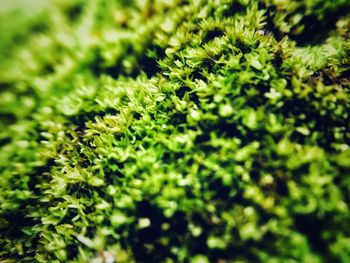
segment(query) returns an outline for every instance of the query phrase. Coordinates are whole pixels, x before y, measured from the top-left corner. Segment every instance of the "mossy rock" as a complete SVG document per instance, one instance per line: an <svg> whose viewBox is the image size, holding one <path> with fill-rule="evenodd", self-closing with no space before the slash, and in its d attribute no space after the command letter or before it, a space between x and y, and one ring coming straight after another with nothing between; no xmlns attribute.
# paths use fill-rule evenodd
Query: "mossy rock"
<svg viewBox="0 0 350 263"><path fill-rule="evenodd" d="M123 0L69 1L51 1L37 12L9 11L0 14L0 242L0 262L327 262L350 262L350 121L350 2L346 0L217 0L141 0L127 1Z"/></svg>

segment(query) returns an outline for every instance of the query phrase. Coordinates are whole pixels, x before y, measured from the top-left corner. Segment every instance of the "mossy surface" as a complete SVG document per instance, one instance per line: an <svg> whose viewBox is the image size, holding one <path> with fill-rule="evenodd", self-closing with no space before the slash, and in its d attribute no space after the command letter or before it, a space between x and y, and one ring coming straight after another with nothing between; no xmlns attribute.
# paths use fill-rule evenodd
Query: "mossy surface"
<svg viewBox="0 0 350 263"><path fill-rule="evenodd" d="M350 207L350 2L346 0L260 0L198 0L70 1L51 2L42 11L30 16L19 12L0 14L0 262L7 262L342 262L350 262Z"/></svg>

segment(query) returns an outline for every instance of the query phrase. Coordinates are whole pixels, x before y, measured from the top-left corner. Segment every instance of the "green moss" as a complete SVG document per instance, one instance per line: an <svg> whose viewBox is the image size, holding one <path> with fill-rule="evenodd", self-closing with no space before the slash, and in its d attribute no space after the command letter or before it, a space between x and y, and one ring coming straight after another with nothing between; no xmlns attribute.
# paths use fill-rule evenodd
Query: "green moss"
<svg viewBox="0 0 350 263"><path fill-rule="evenodd" d="M0 40L0 262L135 262L233 262L348 262L350 257L349 236L350 158L350 84L349 80L350 62L350 4L347 0L262 1L236 0L206 1L196 0L114 1L110 0L84 1L52 1L42 12L32 16L1 14L0 20L12 30L1 30Z"/></svg>

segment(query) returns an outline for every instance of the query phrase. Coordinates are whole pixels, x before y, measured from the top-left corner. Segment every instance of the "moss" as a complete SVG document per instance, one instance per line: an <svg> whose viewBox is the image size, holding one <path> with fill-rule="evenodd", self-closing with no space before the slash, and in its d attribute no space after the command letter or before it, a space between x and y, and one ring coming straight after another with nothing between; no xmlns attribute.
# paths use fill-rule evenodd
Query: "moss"
<svg viewBox="0 0 350 263"><path fill-rule="evenodd" d="M0 18L12 30L1 30L0 43L0 261L9 262L215 262L250 261L285 262L348 262L350 257L349 237L350 159L349 141L350 83L349 2L344 0L264 1L229 0L213 1L190 0L154 1L78 1L54 1L33 16L4 14Z"/></svg>

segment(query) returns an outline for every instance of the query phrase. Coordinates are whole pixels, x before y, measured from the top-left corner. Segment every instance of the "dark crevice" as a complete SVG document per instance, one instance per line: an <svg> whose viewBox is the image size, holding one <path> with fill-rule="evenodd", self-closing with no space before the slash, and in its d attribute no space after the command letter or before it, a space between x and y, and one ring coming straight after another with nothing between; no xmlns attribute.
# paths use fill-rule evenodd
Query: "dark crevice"
<svg viewBox="0 0 350 263"><path fill-rule="evenodd" d="M269 5L261 7L266 9L267 24L265 30L272 33L277 41L281 41L287 34L292 40L296 41L298 46L318 45L324 42L336 28L336 23L339 18L348 14L350 6L349 4L345 4L342 6L338 6L338 8L334 10L326 10L322 18L318 15L304 15L301 20L289 33L281 32L274 21L275 15L279 12L274 5ZM305 6L300 6L295 12L288 15L286 21L292 18L297 13L305 13ZM305 28L300 32L296 30L296 28L301 26ZM317 7L317 6L313 9L320 10L326 7L321 6ZM317 13L316 11L313 13Z"/></svg>
<svg viewBox="0 0 350 263"><path fill-rule="evenodd" d="M84 10L84 5L82 4L77 4L70 7L66 10L67 17L73 22L77 21L82 14Z"/></svg>
<svg viewBox="0 0 350 263"><path fill-rule="evenodd" d="M68 118L69 122L70 123L74 124L76 127L75 131L84 131L86 128L86 123L89 121L95 121L96 116L103 117L110 114L111 115L117 115L118 113L116 109L110 108L108 109L103 110L105 111L97 111L85 112L81 112Z"/></svg>
<svg viewBox="0 0 350 263"><path fill-rule="evenodd" d="M296 41L299 46L317 45L322 43L330 36L331 32L336 29L336 23L339 18L349 13L349 3L348 6L340 7L335 10L331 10L325 13L324 17L321 19L314 15L304 16L303 17L299 24L305 25L304 30L299 34L293 34L293 30L289 37Z"/></svg>
<svg viewBox="0 0 350 263"><path fill-rule="evenodd" d="M138 61L138 64L140 68L140 71L143 71L145 74L146 72L147 77L150 78L160 72L160 68L156 59L146 56L141 56ZM141 73L136 71L136 76Z"/></svg>
<svg viewBox="0 0 350 263"><path fill-rule="evenodd" d="M274 13L278 12L277 11L275 6L269 5L264 7L266 8L266 15L267 19L266 22L267 22L265 30L270 33L274 35L274 36L277 41L281 41L285 36L286 34L282 32L275 26L274 19Z"/></svg>
<svg viewBox="0 0 350 263"><path fill-rule="evenodd" d="M14 114L10 113L1 113L0 111L0 123L2 123L6 125L10 125L15 123L17 120L16 116Z"/></svg>
<svg viewBox="0 0 350 263"><path fill-rule="evenodd" d="M133 253L137 261L150 262L158 262L163 261L165 256L171 256L169 249L159 243L159 238L164 234L161 228L162 224L168 220L163 216L162 210L152 204L149 200L146 199L137 204L136 215L137 218L147 218L151 221L151 225L148 227L134 232L133 235L129 235L129 239L132 238L129 242L132 246ZM155 245L157 246L157 254L153 253L150 249L153 245L153 250Z"/></svg>
<svg viewBox="0 0 350 263"><path fill-rule="evenodd" d="M225 17L232 17L236 14L240 12L241 12L245 11L246 7L242 5L242 4L237 1L231 1L231 3L226 5L224 9L220 12L222 12L221 15Z"/></svg>
<svg viewBox="0 0 350 263"><path fill-rule="evenodd" d="M18 243L22 243L24 236L23 229L33 229L36 224L38 223L36 219L32 217L28 217L27 210L28 212L28 207L33 207L38 205L36 199L32 198L25 200L21 200L20 206L14 210L7 213L3 211L0 215L0 218L6 222L9 222L9 226L4 229L0 229L0 238L5 240L9 239L13 242L18 239ZM31 243L31 251L34 251L34 249L38 245L38 241L39 237L35 231L31 231L34 233L30 236L25 236L26 242ZM15 258L13 257L23 258L24 254L17 255L10 251L7 256L5 253L0 256L0 260L4 258ZM34 256L34 252L33 253L29 252L28 247L24 248L25 256L32 257Z"/></svg>
<svg viewBox="0 0 350 263"><path fill-rule="evenodd" d="M347 120L338 118L335 116L331 116L332 112L327 111L325 115L320 115L320 110L316 109L313 105L310 105L308 101L304 100L294 100L292 101L286 101L284 105L281 110L283 115L287 117L291 117L298 121L293 125L297 127L300 126L309 125L312 120L314 124L313 131L317 131L321 133L323 140L317 142L319 146L321 146L328 151L331 151L331 145L336 139L333 130L334 127L347 127ZM299 143L305 143L306 136L303 135L295 131L291 136L292 140ZM297 117L303 114L308 116L308 120L304 120Z"/></svg>
<svg viewBox="0 0 350 263"><path fill-rule="evenodd" d="M117 58L113 65L105 66L103 58L99 55L100 51L98 50L95 51L95 57L91 63L91 68L93 73L97 76L104 75L108 75L115 79L121 75L131 76L129 77L135 78L143 72L150 78L154 76L161 71L161 70L157 62L166 56L163 50L156 46L147 48L144 49L152 50L152 55L148 54L145 50L145 53L134 57L136 61L131 69L126 69L123 65L123 61L128 58L128 54L136 54L132 47L127 42L127 46L125 48L125 54L122 56Z"/></svg>
<svg viewBox="0 0 350 263"><path fill-rule="evenodd" d="M212 40L217 37L223 36L224 34L224 33L221 29L215 28L207 32L202 42L202 44L204 44Z"/></svg>
<svg viewBox="0 0 350 263"><path fill-rule="evenodd" d="M326 243L322 238L321 234L323 233L329 223L330 223L331 219L330 217L328 221L326 218L317 218L314 214L310 215L296 215L294 216L294 220L297 230L304 234L306 236L310 243L312 248L316 251L317 251L324 255L322 256L329 255L328 250L329 252L328 247Z"/></svg>
<svg viewBox="0 0 350 263"><path fill-rule="evenodd" d="M181 86L180 88L175 91L176 96L180 98L181 99L183 99L185 94L188 92L192 91L191 90L190 88L185 86Z"/></svg>
<svg viewBox="0 0 350 263"><path fill-rule="evenodd" d="M237 42L235 44L236 47L240 49L243 54L251 53L252 49L252 48L248 46L240 40L237 40Z"/></svg>
<svg viewBox="0 0 350 263"><path fill-rule="evenodd" d="M40 189L38 189L38 185L40 185L43 181L43 175L48 174L53 166L55 165L55 163L53 159L49 159L44 166L42 166L38 167L31 172L28 176L30 179L28 182L28 186L29 190L33 192L36 196L40 196L38 195L42 194Z"/></svg>

